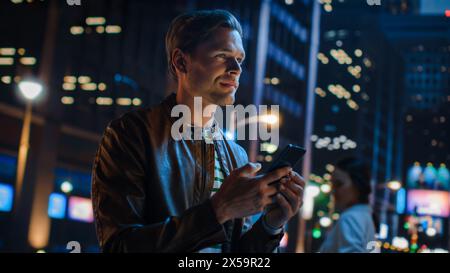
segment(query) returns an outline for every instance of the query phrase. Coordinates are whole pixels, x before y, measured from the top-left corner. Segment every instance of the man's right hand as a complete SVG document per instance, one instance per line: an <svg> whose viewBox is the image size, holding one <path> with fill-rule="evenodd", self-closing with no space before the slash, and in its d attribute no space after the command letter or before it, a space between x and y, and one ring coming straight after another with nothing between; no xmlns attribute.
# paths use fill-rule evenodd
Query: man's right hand
<svg viewBox="0 0 450 273"><path fill-rule="evenodd" d="M277 188L273 185L268 184L277 181L286 176L292 171L292 167L286 167L278 169L266 174L254 176L261 168L260 163L249 163L242 167L234 170L226 177L218 192L211 198L212 205L219 223L222 224L231 219L246 217L263 211L266 206L274 202L272 196L277 193Z"/></svg>

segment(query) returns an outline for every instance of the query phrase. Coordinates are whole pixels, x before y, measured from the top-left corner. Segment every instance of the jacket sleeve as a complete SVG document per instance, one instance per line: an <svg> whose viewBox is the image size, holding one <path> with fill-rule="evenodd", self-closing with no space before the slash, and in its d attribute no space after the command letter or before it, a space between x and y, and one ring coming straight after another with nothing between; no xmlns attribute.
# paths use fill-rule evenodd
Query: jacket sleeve
<svg viewBox="0 0 450 273"><path fill-rule="evenodd" d="M249 253L275 253L279 252L279 245L282 238L284 234L283 232L279 234L275 235L271 235L266 232L261 222L262 216L251 228L251 229L244 233L240 239L237 248L238 252Z"/></svg>
<svg viewBox="0 0 450 273"><path fill-rule="evenodd" d="M102 252L193 252L206 247L229 240L223 226L218 223L213 209L209 200L188 210L177 216L169 216L163 221L149 224L145 219L146 212L147 190L151 181L146 181L147 166L149 165L145 156L145 134L130 119L125 122L123 118L113 122L107 127L95 157L92 175L92 198L97 235Z"/></svg>

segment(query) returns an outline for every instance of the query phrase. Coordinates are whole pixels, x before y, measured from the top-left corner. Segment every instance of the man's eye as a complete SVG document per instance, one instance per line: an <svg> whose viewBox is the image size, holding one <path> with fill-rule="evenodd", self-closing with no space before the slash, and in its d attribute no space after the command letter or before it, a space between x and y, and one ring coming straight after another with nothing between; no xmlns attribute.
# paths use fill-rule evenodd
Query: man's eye
<svg viewBox="0 0 450 273"><path fill-rule="evenodd" d="M226 55L224 54L223 54L216 55L216 59L217 58L225 59L226 57Z"/></svg>

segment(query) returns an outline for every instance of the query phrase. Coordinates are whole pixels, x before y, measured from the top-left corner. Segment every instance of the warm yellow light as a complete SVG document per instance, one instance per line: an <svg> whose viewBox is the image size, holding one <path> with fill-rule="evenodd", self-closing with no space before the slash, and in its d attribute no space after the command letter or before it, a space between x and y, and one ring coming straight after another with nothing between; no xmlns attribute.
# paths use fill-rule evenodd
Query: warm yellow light
<svg viewBox="0 0 450 273"><path fill-rule="evenodd" d="M14 48L0 48L0 55L8 56L12 56L15 55L16 49Z"/></svg>
<svg viewBox="0 0 450 273"><path fill-rule="evenodd" d="M113 101L112 98L106 97L98 97L96 100L97 105L112 105Z"/></svg>
<svg viewBox="0 0 450 273"><path fill-rule="evenodd" d="M98 84L98 90L101 91L105 91L107 88L106 84L102 83Z"/></svg>
<svg viewBox="0 0 450 273"><path fill-rule="evenodd" d="M25 55L26 51L24 48L19 48L18 50L18 54L22 56Z"/></svg>
<svg viewBox="0 0 450 273"><path fill-rule="evenodd" d="M63 90L70 91L72 91L76 89L76 85L72 83L63 83Z"/></svg>
<svg viewBox="0 0 450 273"><path fill-rule="evenodd" d="M278 85L280 82L279 78L275 77L271 79L271 84L274 85Z"/></svg>
<svg viewBox="0 0 450 273"><path fill-rule="evenodd" d="M326 165L326 170L331 173L335 170L335 167L333 165L329 164Z"/></svg>
<svg viewBox="0 0 450 273"><path fill-rule="evenodd" d="M77 78L73 76L65 76L64 78L64 82L69 83L75 83L77 82Z"/></svg>
<svg viewBox="0 0 450 273"><path fill-rule="evenodd" d="M89 83L91 82L91 78L87 76L80 76L79 78L78 76L78 81L80 84L84 84Z"/></svg>
<svg viewBox="0 0 450 273"><path fill-rule="evenodd" d="M387 187L392 190L395 191L399 190L402 186L402 184L398 181L391 181L387 183Z"/></svg>
<svg viewBox="0 0 450 273"><path fill-rule="evenodd" d="M61 103L65 104L66 105L72 105L74 103L74 99L73 97L65 96L61 98Z"/></svg>
<svg viewBox="0 0 450 273"><path fill-rule="evenodd" d="M97 33L102 34L105 32L105 27L103 26L97 26L96 29Z"/></svg>
<svg viewBox="0 0 450 273"><path fill-rule="evenodd" d="M36 63L36 58L32 57L24 57L20 58L20 63L24 65L35 65Z"/></svg>
<svg viewBox="0 0 450 273"><path fill-rule="evenodd" d="M14 59L12 58L6 57L8 58L4 57L0 57L0 65L5 65L5 66L9 65L13 65L14 63Z"/></svg>
<svg viewBox="0 0 450 273"><path fill-rule="evenodd" d="M347 100L347 103L350 108L354 110L358 110L359 108L358 104L354 101L350 99L351 100Z"/></svg>
<svg viewBox="0 0 450 273"><path fill-rule="evenodd" d="M106 19L103 17L90 17L86 18L86 24L89 25L104 25L106 23Z"/></svg>
<svg viewBox="0 0 450 273"><path fill-rule="evenodd" d="M266 142L261 144L261 151L264 151L270 154L272 154L276 152L278 148L278 146L274 144Z"/></svg>
<svg viewBox="0 0 450 273"><path fill-rule="evenodd" d="M116 34L121 32L122 30L120 26L114 25L108 25L106 28L106 32L110 34Z"/></svg>
<svg viewBox="0 0 450 273"><path fill-rule="evenodd" d="M132 100L132 104L135 106L139 106L143 103L142 102L140 98L135 98Z"/></svg>
<svg viewBox="0 0 450 273"><path fill-rule="evenodd" d="M320 88L316 88L315 91L315 93L322 97L325 97L326 96L326 92L322 89Z"/></svg>
<svg viewBox="0 0 450 273"><path fill-rule="evenodd" d="M123 106L128 106L132 104L132 100L129 98L117 98L116 101L117 104Z"/></svg>
<svg viewBox="0 0 450 273"><path fill-rule="evenodd" d="M354 56L361 57L363 53L362 50L358 49L356 49L354 53L356 55Z"/></svg>
<svg viewBox="0 0 450 273"><path fill-rule="evenodd" d="M9 84L13 81L12 80L11 76L3 76L2 75L1 80L4 84Z"/></svg>
<svg viewBox="0 0 450 273"><path fill-rule="evenodd" d="M353 91L357 93L360 92L361 89L359 85L354 85L353 87Z"/></svg>
<svg viewBox="0 0 450 273"><path fill-rule="evenodd" d="M363 63L364 61L365 66L369 68L370 67L372 66L372 62L367 58L364 58Z"/></svg>
<svg viewBox="0 0 450 273"><path fill-rule="evenodd" d="M81 87L82 90L87 91L93 91L97 90L97 84L93 83L85 83L87 84L82 84Z"/></svg>
<svg viewBox="0 0 450 273"><path fill-rule="evenodd" d="M259 121L265 123L272 125L276 124L277 122L278 124L278 117L275 115L269 114L267 115L263 115L259 116Z"/></svg>
<svg viewBox="0 0 450 273"><path fill-rule="evenodd" d="M72 26L70 29L71 34L74 35L80 35L84 33L84 28L81 26Z"/></svg>

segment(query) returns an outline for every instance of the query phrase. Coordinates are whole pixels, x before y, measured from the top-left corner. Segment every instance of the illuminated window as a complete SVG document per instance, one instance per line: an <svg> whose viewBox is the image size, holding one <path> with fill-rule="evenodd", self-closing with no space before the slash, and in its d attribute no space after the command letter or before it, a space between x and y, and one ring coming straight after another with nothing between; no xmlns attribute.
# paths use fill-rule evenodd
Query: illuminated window
<svg viewBox="0 0 450 273"><path fill-rule="evenodd" d="M112 105L113 101L112 98L106 97L98 97L96 100L96 104L99 105Z"/></svg>
<svg viewBox="0 0 450 273"><path fill-rule="evenodd" d="M49 197L48 212L48 216L51 218L57 219L61 219L65 218L67 202L67 199L65 195L57 193L51 193Z"/></svg>
<svg viewBox="0 0 450 273"><path fill-rule="evenodd" d="M81 26L72 26L70 29L71 34L74 35L80 35L84 33L84 28Z"/></svg>
<svg viewBox="0 0 450 273"><path fill-rule="evenodd" d="M7 56L14 56L16 51L16 49L14 48L0 48L0 55Z"/></svg>
<svg viewBox="0 0 450 273"><path fill-rule="evenodd" d="M1 80L4 84L10 84L12 80L11 76L3 76L2 75Z"/></svg>
<svg viewBox="0 0 450 273"><path fill-rule="evenodd" d="M72 105L74 102L74 98L69 96L65 96L61 98L61 102L66 105Z"/></svg>
<svg viewBox="0 0 450 273"><path fill-rule="evenodd" d="M106 32L110 34L115 34L120 33L122 29L121 28L120 26L114 25L108 25L106 28Z"/></svg>
<svg viewBox="0 0 450 273"><path fill-rule="evenodd" d="M86 24L89 25L104 25L106 23L106 19L103 17L90 17L86 18Z"/></svg>
<svg viewBox="0 0 450 273"><path fill-rule="evenodd" d="M12 210L14 194L14 191L12 186L7 184L0 183L0 211L5 212L9 212Z"/></svg>
<svg viewBox="0 0 450 273"><path fill-rule="evenodd" d="M94 218L93 215L92 203L91 199L87 198L77 197L73 196L69 198L69 200L68 215L70 219L85 222L92 223Z"/></svg>
<svg viewBox="0 0 450 273"><path fill-rule="evenodd" d="M24 57L20 58L20 63L24 65L29 65L27 66L35 65L36 63L36 58L32 57Z"/></svg>
<svg viewBox="0 0 450 273"><path fill-rule="evenodd" d="M7 65L12 65L14 64L14 60L13 58L5 57L0 57L0 65L9 66Z"/></svg>
<svg viewBox="0 0 450 273"><path fill-rule="evenodd" d="M132 100L129 98L118 98L116 101L117 104L123 106L128 106L132 104Z"/></svg>

